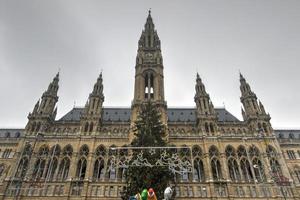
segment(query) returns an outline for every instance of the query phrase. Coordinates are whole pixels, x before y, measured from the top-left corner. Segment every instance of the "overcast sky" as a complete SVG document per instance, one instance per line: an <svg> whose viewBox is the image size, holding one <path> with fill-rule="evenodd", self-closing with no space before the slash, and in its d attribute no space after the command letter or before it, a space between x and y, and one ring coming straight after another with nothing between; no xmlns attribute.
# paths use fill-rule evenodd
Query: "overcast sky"
<svg viewBox="0 0 300 200"><path fill-rule="evenodd" d="M241 120L241 109L238 71L242 72L256 94L272 117L272 123L274 128L300 128L300 123L300 1L276 0L265 1L259 0L251 0L231 1L227 0L189 1L162 0L152 1L113 1L79 1L71 0L31 1L0 0L0 127L24 127L27 122L27 116L59 69L61 69L58 109L58 119L75 106L83 106L102 68L103 70L105 101L104 106L130 106L133 98L134 72L137 43L148 14L148 9L152 8L152 16L161 41L164 61L165 89L166 99L169 107L194 107L195 75L198 70L216 108L226 106L226 108Z"/></svg>

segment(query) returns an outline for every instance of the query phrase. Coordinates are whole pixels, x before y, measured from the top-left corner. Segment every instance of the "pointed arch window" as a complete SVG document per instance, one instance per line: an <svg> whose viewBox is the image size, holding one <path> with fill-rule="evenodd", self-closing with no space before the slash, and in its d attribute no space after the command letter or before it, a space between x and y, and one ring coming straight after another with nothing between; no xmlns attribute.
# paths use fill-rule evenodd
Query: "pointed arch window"
<svg viewBox="0 0 300 200"><path fill-rule="evenodd" d="M84 180L86 172L87 162L85 158L83 156L78 162L76 174L76 177L80 179L80 180Z"/></svg>
<svg viewBox="0 0 300 200"><path fill-rule="evenodd" d="M108 170L108 178L111 180L115 180L116 178L116 168L113 163L113 159L111 158L108 162L107 168L108 168L107 172Z"/></svg>
<svg viewBox="0 0 300 200"><path fill-rule="evenodd" d="M153 99L154 97L154 76L152 72L147 72L145 76L145 99Z"/></svg>
<svg viewBox="0 0 300 200"><path fill-rule="evenodd" d="M203 182L205 179L204 169L202 160L201 160L198 158L197 157L194 161L194 173L193 177L195 181Z"/></svg>
<svg viewBox="0 0 300 200"><path fill-rule="evenodd" d="M57 175L57 179L60 180L65 180L67 179L70 167L70 159L68 157L64 157L61 162L59 168L58 174Z"/></svg>
<svg viewBox="0 0 300 200"><path fill-rule="evenodd" d="M221 165L219 159L219 153L218 149L215 146L211 146L209 150L209 154L211 161L211 165L212 175L214 180L218 180L222 179L222 174Z"/></svg>
<svg viewBox="0 0 300 200"><path fill-rule="evenodd" d="M46 180L52 180L54 178L54 174L58 166L58 159L60 155L61 149L61 147L58 144L54 145L51 149L50 156L51 156L49 161L48 162L46 174Z"/></svg>
<svg viewBox="0 0 300 200"><path fill-rule="evenodd" d="M251 170L251 166L249 162L246 158L242 158L240 162L241 170L245 181L249 181L247 182L253 181L253 175Z"/></svg>
<svg viewBox="0 0 300 200"><path fill-rule="evenodd" d="M32 174L34 179L37 180L41 179L43 176L43 174L45 169L46 161L45 159L39 158L36 162L34 167L33 174Z"/></svg>
<svg viewBox="0 0 300 200"><path fill-rule="evenodd" d="M257 158L254 158L252 162L254 171L255 178L257 182L263 182L265 180L265 176L264 169L262 162Z"/></svg>
<svg viewBox="0 0 300 200"><path fill-rule="evenodd" d="M213 178L214 180L218 180L222 179L222 174L220 161L216 158L213 158L211 161L211 165Z"/></svg>
<svg viewBox="0 0 300 200"><path fill-rule="evenodd" d="M28 167L29 162L27 157L23 157L20 161L16 174L16 177L20 178L24 178L26 174Z"/></svg>
<svg viewBox="0 0 300 200"><path fill-rule="evenodd" d="M95 162L94 168L93 177L95 180L99 180L103 178L104 178L104 160L102 158L98 158Z"/></svg>

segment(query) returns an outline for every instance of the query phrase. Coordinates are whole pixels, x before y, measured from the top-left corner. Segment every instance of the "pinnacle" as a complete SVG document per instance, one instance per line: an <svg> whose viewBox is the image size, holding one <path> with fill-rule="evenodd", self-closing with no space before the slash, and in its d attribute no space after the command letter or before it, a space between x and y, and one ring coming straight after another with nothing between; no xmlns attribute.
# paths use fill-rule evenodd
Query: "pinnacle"
<svg viewBox="0 0 300 200"><path fill-rule="evenodd" d="M240 77L240 81L245 80L245 79L241 72L239 72Z"/></svg>

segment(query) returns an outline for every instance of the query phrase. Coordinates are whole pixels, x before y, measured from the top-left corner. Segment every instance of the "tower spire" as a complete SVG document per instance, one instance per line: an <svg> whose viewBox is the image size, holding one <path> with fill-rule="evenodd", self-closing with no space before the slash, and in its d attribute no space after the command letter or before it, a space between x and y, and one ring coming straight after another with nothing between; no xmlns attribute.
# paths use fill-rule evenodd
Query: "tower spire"
<svg viewBox="0 0 300 200"><path fill-rule="evenodd" d="M103 87L102 71L99 75L91 93L90 92L89 98L85 105L84 112L81 117L81 132L85 134L87 133L91 134L91 133L99 130L101 126L102 112L102 108L104 100Z"/></svg>
<svg viewBox="0 0 300 200"><path fill-rule="evenodd" d="M266 115L265 109L263 105L258 99L255 93L252 91L250 86L242 74L240 72L240 82L241 98L240 98L243 105L244 109L242 109L242 114L244 119L248 124L250 128L254 132L261 131L262 129L265 133L270 134L271 130L272 130L270 122L270 117L267 113Z"/></svg>
<svg viewBox="0 0 300 200"><path fill-rule="evenodd" d="M47 89L43 94L41 98L41 103L39 100L35 105L32 113L29 113L28 118L29 120L26 127L26 131L29 133L32 133L40 131L41 132L45 132L49 131L48 128L54 121L56 116L57 110L55 107L58 100L57 92L58 92L59 87L58 82L59 84L59 71L50 83Z"/></svg>
<svg viewBox="0 0 300 200"><path fill-rule="evenodd" d="M163 123L167 124L167 104L164 97L164 83L163 62L160 45L160 40L156 31L151 14L151 10L149 10L145 25L139 40L138 42L138 46L135 69L134 99L133 98L132 104L131 121L134 122L137 117L140 105L146 102L150 101L157 106L161 113L161 119ZM133 137L133 132L129 138L132 139Z"/></svg>
<svg viewBox="0 0 300 200"><path fill-rule="evenodd" d="M206 92L205 87L198 73L197 72L196 79L196 84L195 88L196 92L194 99L196 104L197 110L197 125L199 129L208 134L210 134L214 135L217 129L217 125L216 120L217 122L217 116L215 112L213 104L210 99L209 94Z"/></svg>

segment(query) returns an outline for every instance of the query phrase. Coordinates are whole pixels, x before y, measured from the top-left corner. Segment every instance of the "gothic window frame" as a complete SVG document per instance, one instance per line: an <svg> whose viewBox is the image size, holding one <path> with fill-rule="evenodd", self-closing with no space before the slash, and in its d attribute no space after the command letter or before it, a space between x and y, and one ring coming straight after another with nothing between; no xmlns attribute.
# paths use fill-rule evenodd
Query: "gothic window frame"
<svg viewBox="0 0 300 200"><path fill-rule="evenodd" d="M218 181L222 179L223 179L222 171L222 167L220 162L219 157L220 154L218 148L214 145L212 145L209 149L210 165L211 163L212 176L213 180Z"/></svg>
<svg viewBox="0 0 300 200"><path fill-rule="evenodd" d="M225 153L227 160L227 164L229 175L232 181L238 182L236 181L241 181L241 175L239 170L239 166L237 160L237 156L236 151L234 147L230 145L227 145L225 149Z"/></svg>
<svg viewBox="0 0 300 200"><path fill-rule="evenodd" d="M203 162L200 157L195 157L193 163L194 166L193 170L194 168L193 180L199 182L204 182L205 180L205 174Z"/></svg>
<svg viewBox="0 0 300 200"><path fill-rule="evenodd" d="M77 165L76 176L79 180L84 180L86 175L87 167L87 160L83 155L79 160Z"/></svg>
<svg viewBox="0 0 300 200"><path fill-rule="evenodd" d="M93 171L93 179L97 181L104 178L105 176L105 157L107 153L107 151L104 145L100 145L96 148L95 153L95 159Z"/></svg>
<svg viewBox="0 0 300 200"><path fill-rule="evenodd" d="M66 180L68 176L70 169L70 165L71 161L69 157L68 156L64 156L66 157L63 157L60 163L58 170L57 176L57 180Z"/></svg>

